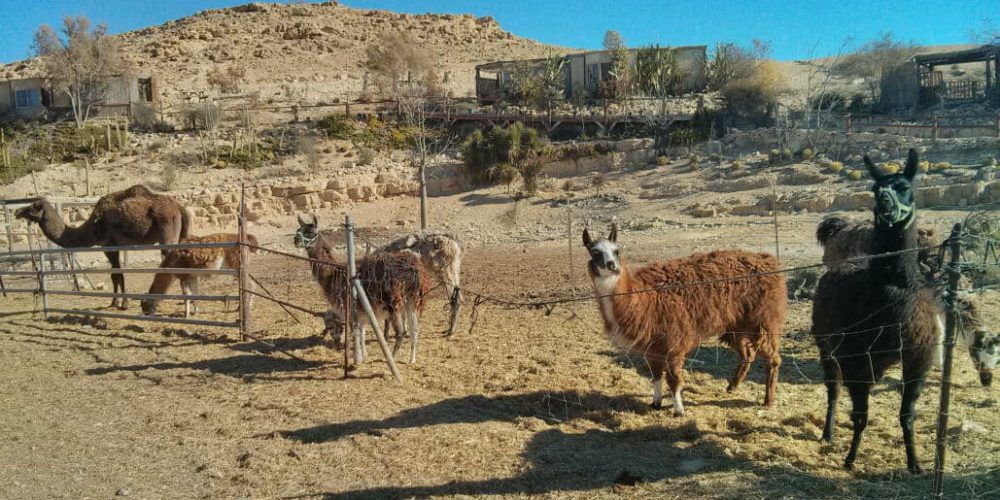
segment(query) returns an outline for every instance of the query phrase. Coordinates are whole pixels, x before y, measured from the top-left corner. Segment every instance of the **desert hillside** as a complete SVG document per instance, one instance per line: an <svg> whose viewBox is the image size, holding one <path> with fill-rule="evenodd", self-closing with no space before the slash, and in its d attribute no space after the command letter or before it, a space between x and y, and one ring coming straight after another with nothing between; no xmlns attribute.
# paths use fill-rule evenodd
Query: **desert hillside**
<svg viewBox="0 0 1000 500"><path fill-rule="evenodd" d="M290 5L255 3L226 9L210 10L160 25L118 35L126 58L137 72L159 77L161 97L168 106L188 99L191 95L210 91L206 76L213 67L236 65L246 68L246 92L259 92L262 100L330 101L363 90L365 48L385 32L402 32L411 36L438 58L446 85L457 96L472 95L474 87L474 65L494 60L540 57L554 50L564 52L568 49L546 45L508 33L491 17L476 18L469 15L436 14L414 15L349 8L333 2L319 4L300 4ZM0 79L38 75L38 61L27 60L0 67Z"/></svg>

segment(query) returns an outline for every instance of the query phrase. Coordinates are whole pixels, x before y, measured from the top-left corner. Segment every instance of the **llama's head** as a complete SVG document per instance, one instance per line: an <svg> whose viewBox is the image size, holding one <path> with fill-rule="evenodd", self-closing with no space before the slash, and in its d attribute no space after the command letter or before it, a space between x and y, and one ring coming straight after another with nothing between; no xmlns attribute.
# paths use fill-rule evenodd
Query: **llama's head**
<svg viewBox="0 0 1000 500"><path fill-rule="evenodd" d="M308 249L314 246L319 237L318 220L315 214L310 214L305 218L300 214L298 218L299 227L294 236L294 243L296 247Z"/></svg>
<svg viewBox="0 0 1000 500"><path fill-rule="evenodd" d="M26 206L19 209L15 212L15 218L23 219L30 222L41 223L45 217L45 210L46 200L38 200Z"/></svg>
<svg viewBox="0 0 1000 500"><path fill-rule="evenodd" d="M992 372L1000 362L1000 335L993 334L984 330L977 330L974 335L974 342L969 348L970 353L979 372L981 382L983 386L990 386L992 381Z"/></svg>
<svg viewBox="0 0 1000 500"><path fill-rule="evenodd" d="M157 310L157 302L150 299L143 299L140 303L143 314L149 316L155 315Z"/></svg>
<svg viewBox="0 0 1000 500"><path fill-rule="evenodd" d="M902 173L885 174L875 165L867 155L863 159L870 174L875 181L874 189L875 203L874 211L876 224L892 226L903 224L904 228L909 226L915 217L914 182L918 168L918 157L915 149L910 149L905 167Z"/></svg>
<svg viewBox="0 0 1000 500"><path fill-rule="evenodd" d="M612 224L611 230L607 239L601 239L594 241L591 237L588 230L584 228L583 235L583 243L590 255L589 267L590 273L594 276L612 276L620 274L623 268L621 264L617 242L617 228L616 224Z"/></svg>

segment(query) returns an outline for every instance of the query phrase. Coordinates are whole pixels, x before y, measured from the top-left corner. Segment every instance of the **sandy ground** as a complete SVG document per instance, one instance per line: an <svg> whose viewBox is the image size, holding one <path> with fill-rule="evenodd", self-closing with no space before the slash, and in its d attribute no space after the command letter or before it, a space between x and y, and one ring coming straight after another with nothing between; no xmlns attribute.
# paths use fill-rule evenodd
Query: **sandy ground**
<svg viewBox="0 0 1000 500"><path fill-rule="evenodd" d="M373 357L344 380L340 354L318 335L322 321L299 314L301 325L271 303L260 300L254 304L255 332L307 361L296 361L262 344L238 342L234 331L111 320L43 319L33 298L21 296L0 301L0 498L106 498L117 495L145 498L384 498L479 495L507 497L920 498L930 492L931 478L907 474L897 419L899 370L892 371L874 396L872 417L855 473L840 468L849 440L848 401L841 401L837 437L832 447L818 443L826 400L815 349L808 335L809 302L792 302L781 351L784 361L775 409L763 409L763 373L755 366L747 383L732 395L725 392L726 379L736 365L733 355L709 341L688 359L685 418L649 409L649 383L634 370L636 361L620 354L604 339L586 279L582 247L573 238L575 265L571 274L561 208L526 203L516 225L502 223L510 204L482 202L500 196L493 191L433 200L432 219L496 236L470 238L463 277L466 290L517 300L581 297L550 312L482 303L471 333L472 296L468 294L457 338L444 340L445 300L437 293L424 313L418 364L400 363L404 383L393 382L373 341L368 345ZM1000 488L1000 430L996 388L981 388L967 354L956 351L946 490L956 498L990 497ZM748 217L679 224L644 232L623 232L623 254L633 265L711 248L775 249L767 218ZM272 293L318 311L324 306L304 263L266 254L254 258L253 272ZM780 246L786 266L818 262L820 253L810 237L819 214L783 217ZM934 371L918 407L918 454L930 470L941 373ZM416 207L413 199L379 201L353 213L376 244L397 229L380 225ZM287 248L294 223L290 218L259 226L267 245ZM994 324L1000 316L1000 293L981 295L983 313ZM659 205L644 204L620 209L624 218L639 212L681 217ZM925 211L924 221L944 229L962 213ZM205 304L202 317L235 319L221 304ZM58 298L60 305L101 308L107 301ZM223 292L233 289L229 279L218 278L203 285L203 291ZM164 314L182 315L180 303L163 304ZM144 290L148 282L130 275L130 290Z"/></svg>

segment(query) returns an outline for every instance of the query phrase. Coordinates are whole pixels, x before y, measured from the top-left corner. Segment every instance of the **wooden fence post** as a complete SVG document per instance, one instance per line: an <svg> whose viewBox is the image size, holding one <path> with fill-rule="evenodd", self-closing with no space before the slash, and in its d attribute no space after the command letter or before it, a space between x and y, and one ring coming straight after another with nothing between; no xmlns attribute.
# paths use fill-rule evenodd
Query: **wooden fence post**
<svg viewBox="0 0 1000 500"><path fill-rule="evenodd" d="M946 319L940 403L938 416L936 442L935 465L934 470L935 474L933 484L935 498L943 498L943 484L946 455L946 439L949 411L953 354L955 343L957 322L958 322L956 303L958 286L961 275L958 267L960 259L962 223L955 223L949 238L951 256L948 268L949 282L945 300L947 314Z"/></svg>
<svg viewBox="0 0 1000 500"><path fill-rule="evenodd" d="M244 341L251 332L251 301L252 297L249 291L250 281L248 277L249 275L250 261L246 225L245 185L241 185L241 191L238 222L239 240L240 244L239 248L240 268L238 276L240 304L239 309L240 335L240 340Z"/></svg>
<svg viewBox="0 0 1000 500"><path fill-rule="evenodd" d="M852 116L849 112L845 117L845 133L849 133L851 132L852 124Z"/></svg>
<svg viewBox="0 0 1000 500"><path fill-rule="evenodd" d="M933 114L932 117L932 126L931 124L932 132L932 138L936 140L939 135L939 127L938 114Z"/></svg>
<svg viewBox="0 0 1000 500"><path fill-rule="evenodd" d="M1000 139L1000 114L999 112L995 118L995 127L996 137Z"/></svg>
<svg viewBox="0 0 1000 500"><path fill-rule="evenodd" d="M344 222L347 249L348 285L350 292L350 298L357 299L357 293L352 284L356 276L356 264L354 240L353 229L353 224L349 215L345 215L345 224ZM353 334L352 338L354 353L354 361L355 365L360 365L364 360L365 355L363 338L361 329L352 328L349 332ZM349 302L353 306L354 300L350 300ZM356 317L353 321L359 321Z"/></svg>

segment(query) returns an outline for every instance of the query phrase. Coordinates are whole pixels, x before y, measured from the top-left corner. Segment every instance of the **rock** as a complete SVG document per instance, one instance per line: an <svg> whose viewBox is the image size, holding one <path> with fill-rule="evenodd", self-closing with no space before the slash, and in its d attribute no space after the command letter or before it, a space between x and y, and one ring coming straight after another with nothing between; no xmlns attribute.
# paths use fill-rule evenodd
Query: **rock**
<svg viewBox="0 0 1000 500"><path fill-rule="evenodd" d="M778 183L786 185L806 185L817 184L825 182L830 178L826 175L817 172L805 171L794 171L781 175L778 179Z"/></svg>
<svg viewBox="0 0 1000 500"><path fill-rule="evenodd" d="M116 491L116 496L129 496L131 491L125 488L121 488Z"/></svg>
<svg viewBox="0 0 1000 500"><path fill-rule="evenodd" d="M762 188L772 186L776 180L774 175L756 175L730 180L721 180L708 183L704 189L715 192L732 192L743 191Z"/></svg>

